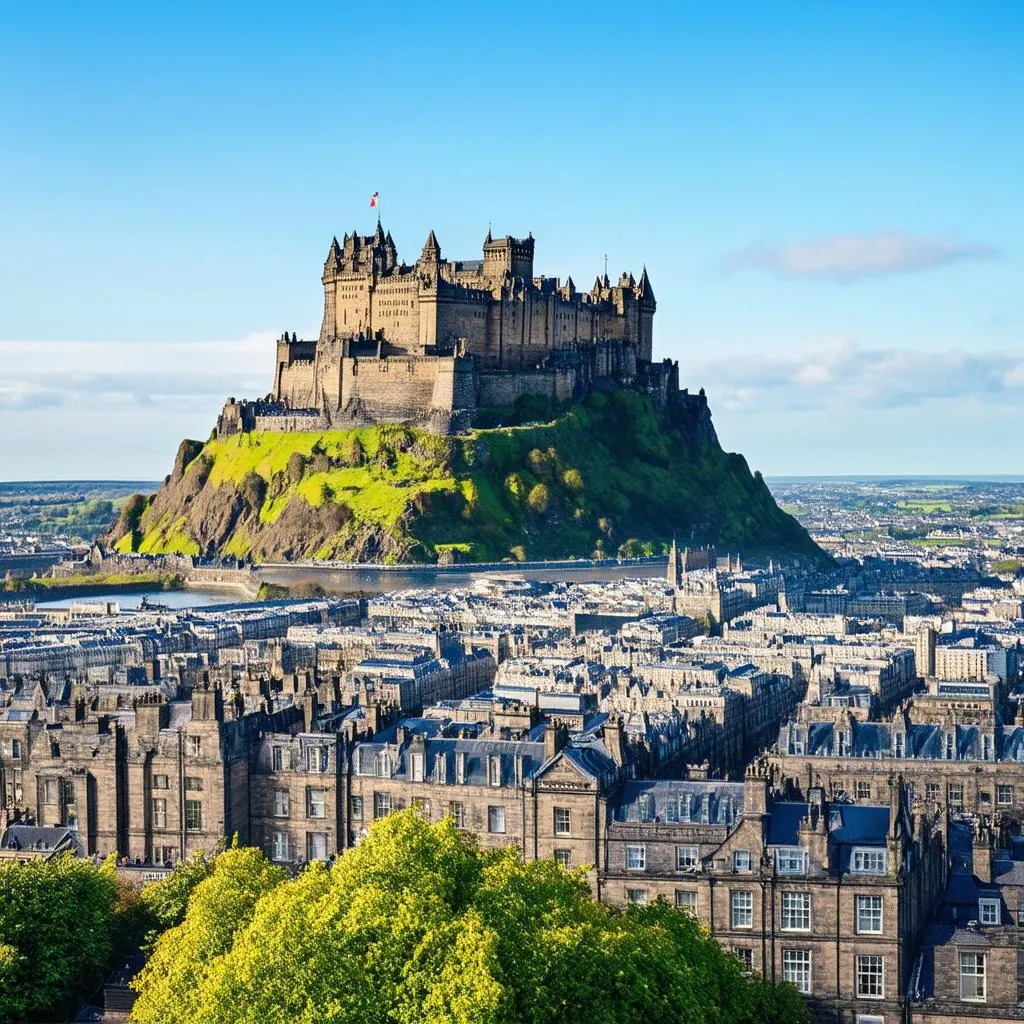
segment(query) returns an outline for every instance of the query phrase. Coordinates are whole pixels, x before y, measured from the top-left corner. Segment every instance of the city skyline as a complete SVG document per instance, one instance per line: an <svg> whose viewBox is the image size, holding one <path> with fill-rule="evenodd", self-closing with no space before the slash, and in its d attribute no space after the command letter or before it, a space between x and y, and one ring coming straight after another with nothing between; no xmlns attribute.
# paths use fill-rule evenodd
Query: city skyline
<svg viewBox="0 0 1024 1024"><path fill-rule="evenodd" d="M990 474L1014 471L1002 456L1024 382L1024 308L1019 297L1021 201L1014 175L1024 148L1011 118L1024 76L1012 60L1022 14L953 4L832 11L734 4L717 11L653 9L635 33L615 32L615 9L589 6L542 33L539 11L477 14L468 29L456 11L410 10L381 30L370 11L342 13L311 4L289 14L251 3L244 19L185 6L166 19L155 9L99 18L69 6L55 28L28 10L5 33L0 120L18 158L0 167L0 186L11 201L0 220L8 245L0 249L0 431L33 444L4 446L0 478L154 478L166 471L181 436L207 437L224 397L266 392L266 364L281 329L314 337L322 308L316 278L332 234L372 230L378 210L409 263L432 227L447 258L476 258L486 231L537 236L536 270L588 287L598 273L648 268L658 300L654 356L678 359L683 387L706 387L720 440L769 476L808 474ZM338 53L323 57L321 39L335 37Z"/></svg>

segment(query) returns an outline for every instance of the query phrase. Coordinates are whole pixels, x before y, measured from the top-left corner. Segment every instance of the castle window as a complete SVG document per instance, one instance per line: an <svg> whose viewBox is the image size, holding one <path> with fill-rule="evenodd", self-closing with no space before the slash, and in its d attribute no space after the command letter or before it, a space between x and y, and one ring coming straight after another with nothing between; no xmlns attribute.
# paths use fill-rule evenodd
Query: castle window
<svg viewBox="0 0 1024 1024"><path fill-rule="evenodd" d="M647 905L648 900L648 894L646 889L630 888L626 890L627 901L630 905L639 906Z"/></svg>
<svg viewBox="0 0 1024 1024"><path fill-rule="evenodd" d="M1008 784L997 784L997 802L999 806L1012 806L1014 802L1013 795L1013 786Z"/></svg>
<svg viewBox="0 0 1024 1024"><path fill-rule="evenodd" d="M419 752L410 753L410 771L411 781L416 782L422 782L424 775L424 754Z"/></svg>
<svg viewBox="0 0 1024 1024"><path fill-rule="evenodd" d="M186 776L184 783L184 787L186 791L203 791L203 779L200 777L190 776Z"/></svg>
<svg viewBox="0 0 1024 1024"><path fill-rule="evenodd" d="M200 736L191 735L186 737L187 745L187 752L189 756L196 757L201 756L202 747L201 738Z"/></svg>
<svg viewBox="0 0 1024 1024"><path fill-rule="evenodd" d="M373 796L374 818L376 820L386 817L391 811L391 795L388 793L375 792Z"/></svg>
<svg viewBox="0 0 1024 1024"><path fill-rule="evenodd" d="M563 836L567 836L571 834L571 816L569 808L555 807L553 812L554 820L554 831L556 835Z"/></svg>
<svg viewBox="0 0 1024 1024"><path fill-rule="evenodd" d="M289 794L288 790L282 789L274 791L274 804L273 813L275 817L288 817L289 813Z"/></svg>
<svg viewBox="0 0 1024 1024"><path fill-rule="evenodd" d="M157 774L152 777L152 788L155 790L167 790L169 787L169 780L167 774Z"/></svg>
<svg viewBox="0 0 1024 1024"><path fill-rule="evenodd" d="M488 832L494 834L504 834L506 830L506 815L504 806L488 806Z"/></svg>
<svg viewBox="0 0 1024 1024"><path fill-rule="evenodd" d="M751 856L750 851L744 850L738 850L733 852L733 871L744 873L751 871Z"/></svg>
<svg viewBox="0 0 1024 1024"><path fill-rule="evenodd" d="M571 849L566 849L563 848L554 850L554 859L556 864L563 868L568 869L571 867Z"/></svg>
<svg viewBox="0 0 1024 1024"><path fill-rule="evenodd" d="M362 822L364 813L363 802L363 796L353 795L350 799L349 805L350 809L350 818L354 821Z"/></svg>

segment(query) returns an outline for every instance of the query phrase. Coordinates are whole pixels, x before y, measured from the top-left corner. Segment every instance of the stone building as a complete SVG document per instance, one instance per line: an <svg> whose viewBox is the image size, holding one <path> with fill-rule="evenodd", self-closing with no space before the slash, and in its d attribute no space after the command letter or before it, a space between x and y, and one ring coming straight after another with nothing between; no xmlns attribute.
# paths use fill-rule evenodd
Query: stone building
<svg viewBox="0 0 1024 1024"><path fill-rule="evenodd" d="M809 998L816 1020L834 1022L899 1021L913 963L912 953L946 885L943 835L937 819L913 820L902 784L891 785L888 804L869 805L829 802L821 790L812 791L807 802L774 800L764 775L752 772L743 783L676 781L630 781L616 802L606 838L607 857L604 868L604 898L621 905L644 904L660 897L698 918L724 947L771 981L788 981Z"/></svg>
<svg viewBox="0 0 1024 1024"><path fill-rule="evenodd" d="M445 260L433 230L414 264L399 261L395 242L379 223L373 236L353 234L332 241L323 270L324 306L320 336L313 341L286 334L277 342L273 389L265 401L227 402L217 425L221 434L259 430L311 430L379 422L404 422L442 433L467 429L480 409L508 409L527 396L557 405L582 398L595 386L635 388L651 395L659 404L688 410L698 435L714 438L705 397L680 391L677 363L653 361L653 321L657 302L645 268L638 279L626 272L616 282L599 275L590 291L578 291L573 281L534 275L534 238L486 237L481 260Z"/></svg>

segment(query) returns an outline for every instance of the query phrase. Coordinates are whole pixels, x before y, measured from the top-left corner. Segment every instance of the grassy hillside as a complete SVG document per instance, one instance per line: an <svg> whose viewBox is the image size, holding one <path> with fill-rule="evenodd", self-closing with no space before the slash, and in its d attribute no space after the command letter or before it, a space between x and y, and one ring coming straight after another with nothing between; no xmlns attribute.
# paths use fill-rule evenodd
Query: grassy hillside
<svg viewBox="0 0 1024 1024"><path fill-rule="evenodd" d="M686 543L714 543L722 549L820 555L799 523L778 508L759 474L751 474L742 456L725 453L716 445L690 443L687 425L673 422L637 393L597 394L546 424L476 431L457 437L438 437L398 425L313 433L256 433L181 445L173 471L155 498L135 497L125 507L112 537L120 551L220 554L261 560L307 557L393 562L435 561L447 550L468 561L659 553L675 532Z"/></svg>

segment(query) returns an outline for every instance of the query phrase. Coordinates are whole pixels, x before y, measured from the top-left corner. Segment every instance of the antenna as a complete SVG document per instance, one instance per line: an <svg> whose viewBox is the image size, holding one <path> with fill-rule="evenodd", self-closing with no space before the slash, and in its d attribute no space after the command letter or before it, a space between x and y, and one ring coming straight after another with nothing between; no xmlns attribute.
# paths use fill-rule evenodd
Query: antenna
<svg viewBox="0 0 1024 1024"><path fill-rule="evenodd" d="M607 253L605 253L604 258L604 274L606 278L607 274L608 258Z"/></svg>

